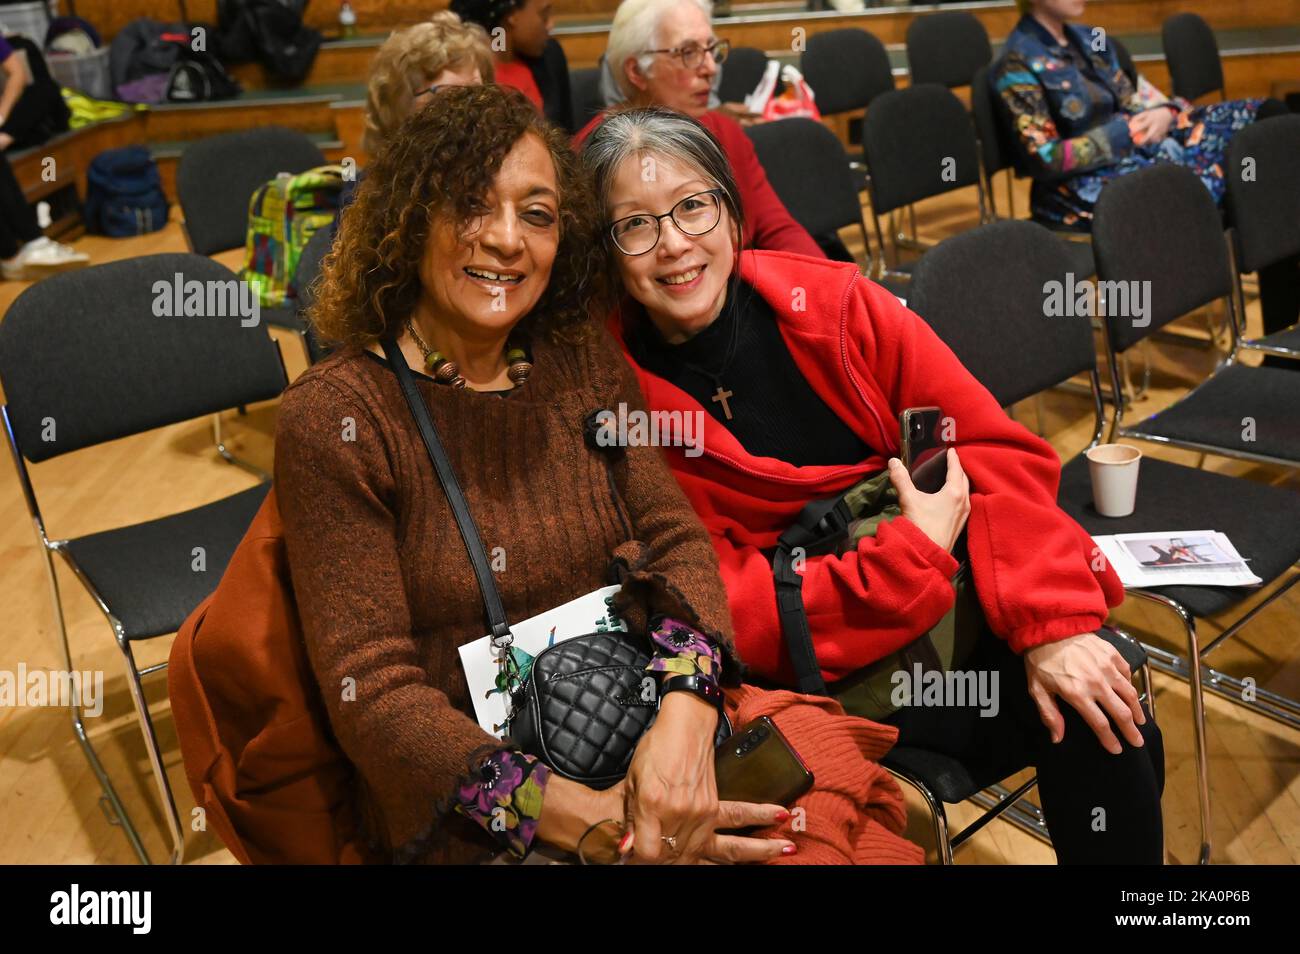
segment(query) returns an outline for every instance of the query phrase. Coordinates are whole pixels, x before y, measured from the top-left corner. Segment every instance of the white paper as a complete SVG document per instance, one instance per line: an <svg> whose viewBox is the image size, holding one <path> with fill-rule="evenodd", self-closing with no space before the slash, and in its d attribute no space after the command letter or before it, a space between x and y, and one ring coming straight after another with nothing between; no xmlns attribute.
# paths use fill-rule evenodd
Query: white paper
<svg viewBox="0 0 1300 954"><path fill-rule="evenodd" d="M514 637L513 648L534 657L554 642L594 632L609 631L627 631L627 624L611 612L610 603L620 587L615 584L591 592L536 616L510 626ZM478 722L484 730L499 738L503 736L508 701L506 695L496 687L496 679L501 670L500 657L492 647L489 635L458 647Z"/></svg>
<svg viewBox="0 0 1300 954"><path fill-rule="evenodd" d="M1093 538L1127 587L1142 587L1180 585L1203 586L1259 586L1263 581L1253 573L1225 534L1211 530L1158 531L1099 536Z"/></svg>

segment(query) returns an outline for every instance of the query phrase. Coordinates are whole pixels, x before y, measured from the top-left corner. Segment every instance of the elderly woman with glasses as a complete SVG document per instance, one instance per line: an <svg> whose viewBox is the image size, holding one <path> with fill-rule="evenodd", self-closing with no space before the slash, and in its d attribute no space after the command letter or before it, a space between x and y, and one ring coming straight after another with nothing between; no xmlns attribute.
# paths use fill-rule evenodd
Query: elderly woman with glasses
<svg viewBox="0 0 1300 954"><path fill-rule="evenodd" d="M636 368L648 408L670 420L703 419L703 434L691 454L662 441L669 465L712 537L735 623L734 643L755 678L793 685L775 594L771 549L810 501L831 499L887 470L902 512L843 553L808 555L801 564L802 592L817 660L828 683L891 656L933 628L954 605L955 548L964 529L977 594L995 638L984 639L962 668L994 675L999 705L995 713L963 704L906 706L883 720L897 729L899 744L950 754L989 784L1031 764L1038 769L1043 808L1061 862L1161 862L1162 737L1140 703L1124 659L1095 632L1124 593L1112 569L1094 565L1092 539L1055 503L1061 463L1050 446L1011 419L925 323L851 265L741 249L744 206L720 144L699 124L667 110L635 109L612 116L591 135L582 154L606 217L611 269L626 293L610 323ZM955 423L955 449L948 452L947 482L935 493L920 492L900 462L899 413L909 407L939 406ZM1098 805L1107 811L1104 832L1094 826Z"/></svg>
<svg viewBox="0 0 1300 954"><path fill-rule="evenodd" d="M743 243L756 248L826 257L815 239L792 217L770 185L753 146L738 122L725 114L708 108L713 81L726 55L729 44L713 35L709 0L623 0L611 25L606 57L629 107L657 106L675 110L700 121L720 142L735 175L749 219ZM574 141L580 145L609 113L601 113L577 134Z"/></svg>

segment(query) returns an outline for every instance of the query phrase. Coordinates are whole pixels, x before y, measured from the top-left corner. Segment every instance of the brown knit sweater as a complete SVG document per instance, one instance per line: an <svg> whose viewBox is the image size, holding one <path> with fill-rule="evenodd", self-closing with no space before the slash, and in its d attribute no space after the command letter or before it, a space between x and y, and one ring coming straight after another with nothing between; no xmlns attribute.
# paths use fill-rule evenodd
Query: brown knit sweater
<svg viewBox="0 0 1300 954"><path fill-rule="evenodd" d="M484 753L502 746L477 726L456 647L487 632L481 596L452 513L391 369L373 354L349 348L310 368L285 391L277 424L275 474L292 579L309 656L339 744L357 770L358 805L377 850L398 860L478 861L493 849L486 833L448 808L454 785ZM673 615L713 636L725 650L724 683L738 681L727 602L711 543L655 447L633 447L619 460L584 443L583 422L595 409L644 406L635 377L603 329L582 346L533 342L533 372L525 385L505 398L442 386L416 376L487 548L503 547L506 567L495 575L510 620L522 620L610 582L611 561L619 559L630 569L617 605L634 628L656 613Z"/></svg>

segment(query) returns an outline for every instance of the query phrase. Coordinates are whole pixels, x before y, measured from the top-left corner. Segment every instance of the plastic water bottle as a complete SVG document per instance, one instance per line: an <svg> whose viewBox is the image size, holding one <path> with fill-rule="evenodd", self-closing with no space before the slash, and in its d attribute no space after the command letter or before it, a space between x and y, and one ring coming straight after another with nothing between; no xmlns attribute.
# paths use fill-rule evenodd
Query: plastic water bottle
<svg viewBox="0 0 1300 954"><path fill-rule="evenodd" d="M339 16L340 34L343 39L349 39L353 38L357 35L356 20L356 14L348 0L341 0Z"/></svg>

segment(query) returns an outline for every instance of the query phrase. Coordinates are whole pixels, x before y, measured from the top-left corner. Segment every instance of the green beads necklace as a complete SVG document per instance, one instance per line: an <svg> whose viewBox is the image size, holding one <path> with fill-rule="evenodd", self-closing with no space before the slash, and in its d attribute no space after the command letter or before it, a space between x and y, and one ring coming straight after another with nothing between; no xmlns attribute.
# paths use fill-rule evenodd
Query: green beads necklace
<svg viewBox="0 0 1300 954"><path fill-rule="evenodd" d="M427 372L437 382L454 388L463 389L468 384L455 363L440 352L430 348L415 329L412 321L408 318L405 326L422 353ZM507 374L514 387L518 388L526 382L532 370L532 364L528 361L526 352L522 347L507 343L506 359L508 367Z"/></svg>

